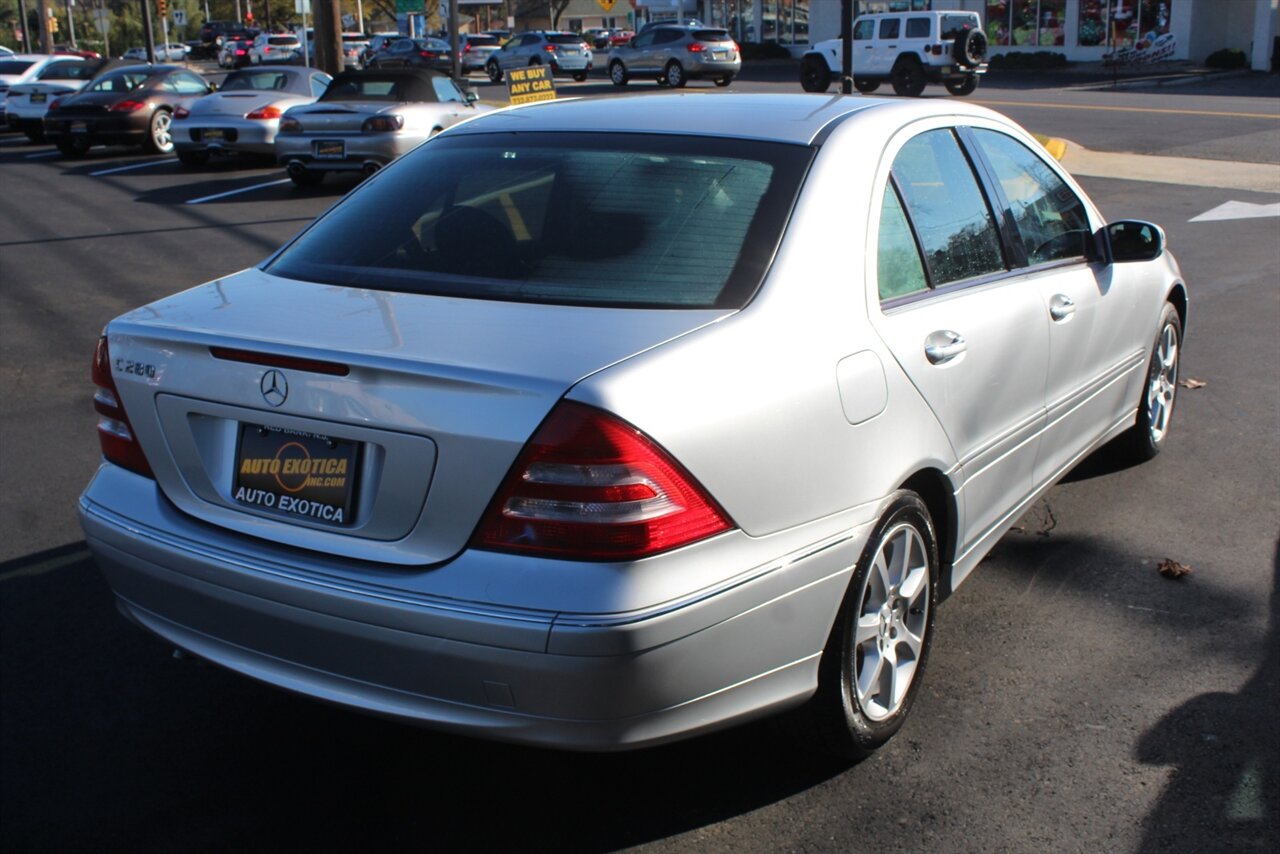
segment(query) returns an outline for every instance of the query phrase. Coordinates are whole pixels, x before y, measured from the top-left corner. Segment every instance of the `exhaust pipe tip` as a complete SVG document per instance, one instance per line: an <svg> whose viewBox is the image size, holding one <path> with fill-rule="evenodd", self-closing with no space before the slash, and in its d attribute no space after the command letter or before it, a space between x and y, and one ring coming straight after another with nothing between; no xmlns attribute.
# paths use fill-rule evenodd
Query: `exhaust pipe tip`
<svg viewBox="0 0 1280 854"><path fill-rule="evenodd" d="M362 173L366 178L371 176L381 169L381 165L373 161L367 161L363 164Z"/></svg>

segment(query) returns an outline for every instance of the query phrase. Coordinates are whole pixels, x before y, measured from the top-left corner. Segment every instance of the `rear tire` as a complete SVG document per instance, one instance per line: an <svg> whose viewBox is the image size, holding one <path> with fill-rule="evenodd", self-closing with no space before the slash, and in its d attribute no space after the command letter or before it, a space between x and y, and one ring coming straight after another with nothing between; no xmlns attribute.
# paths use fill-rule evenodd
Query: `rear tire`
<svg viewBox="0 0 1280 854"><path fill-rule="evenodd" d="M804 57L800 66L800 82L804 91L812 93L823 93L827 91L833 78L825 60L812 55Z"/></svg>
<svg viewBox="0 0 1280 854"><path fill-rule="evenodd" d="M1139 404L1136 424L1126 433L1131 457L1138 462L1148 461L1160 453L1166 442L1176 399L1182 336L1181 320L1174 305L1166 303L1163 310L1157 336L1152 348L1147 377Z"/></svg>
<svg viewBox="0 0 1280 854"><path fill-rule="evenodd" d="M306 188L315 187L322 184L326 173L310 170L289 171L289 177L295 186Z"/></svg>
<svg viewBox="0 0 1280 854"><path fill-rule="evenodd" d="M582 82L586 80L588 76L586 72L576 72L572 74L572 79L577 82Z"/></svg>
<svg viewBox="0 0 1280 854"><path fill-rule="evenodd" d="M880 85L880 81L876 79L860 78L855 77L854 82L854 86L860 93L867 94L871 93L877 90Z"/></svg>
<svg viewBox="0 0 1280 854"><path fill-rule="evenodd" d="M669 62L665 69L664 76L667 84L674 88L681 88L685 86L687 82L687 75L681 64L674 60Z"/></svg>
<svg viewBox="0 0 1280 854"><path fill-rule="evenodd" d="M891 80L894 91L898 96L913 97L921 96L926 84L924 73L918 61L914 59L902 59L892 71Z"/></svg>
<svg viewBox="0 0 1280 854"><path fill-rule="evenodd" d="M903 490L897 494L873 530L854 572L820 662L818 690L805 706L792 713L791 729L805 747L854 761L862 760L889 741L903 725L921 684L933 636L937 598L939 566L936 538L928 509L916 493Z"/></svg>
<svg viewBox="0 0 1280 854"><path fill-rule="evenodd" d="M715 79L715 86L723 88L730 86L734 78L732 75L726 75Z"/></svg>
<svg viewBox="0 0 1280 854"><path fill-rule="evenodd" d="M975 75L969 75L959 81L948 80L944 84L948 92L955 96L966 96L972 93L977 87L979 78Z"/></svg>

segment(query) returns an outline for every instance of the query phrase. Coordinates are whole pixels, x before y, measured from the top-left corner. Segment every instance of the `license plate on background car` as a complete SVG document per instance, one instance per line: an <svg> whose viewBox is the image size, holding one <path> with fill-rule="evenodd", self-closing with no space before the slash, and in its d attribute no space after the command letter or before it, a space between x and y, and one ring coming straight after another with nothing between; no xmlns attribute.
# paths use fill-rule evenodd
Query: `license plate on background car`
<svg viewBox="0 0 1280 854"><path fill-rule="evenodd" d="M341 159L345 157L345 143L340 140L336 141L318 141L314 143L314 157L324 159Z"/></svg>
<svg viewBox="0 0 1280 854"><path fill-rule="evenodd" d="M34 104L39 103L45 103L47 100L47 93L31 93L30 98L30 102Z"/></svg>
<svg viewBox="0 0 1280 854"><path fill-rule="evenodd" d="M728 50L712 50L712 59L728 59Z"/></svg>
<svg viewBox="0 0 1280 854"><path fill-rule="evenodd" d="M225 137L224 130L220 128L210 128L202 131L201 138L202 140L207 142L214 141L222 141Z"/></svg>
<svg viewBox="0 0 1280 854"><path fill-rule="evenodd" d="M232 496L239 504L272 510L298 518L335 525L350 525L352 517L359 453L358 443L317 434L252 424L241 424L235 463Z"/></svg>
<svg viewBox="0 0 1280 854"><path fill-rule="evenodd" d="M87 123L82 121L78 121L74 122L71 122L69 130L73 133L84 133L88 131Z"/></svg>

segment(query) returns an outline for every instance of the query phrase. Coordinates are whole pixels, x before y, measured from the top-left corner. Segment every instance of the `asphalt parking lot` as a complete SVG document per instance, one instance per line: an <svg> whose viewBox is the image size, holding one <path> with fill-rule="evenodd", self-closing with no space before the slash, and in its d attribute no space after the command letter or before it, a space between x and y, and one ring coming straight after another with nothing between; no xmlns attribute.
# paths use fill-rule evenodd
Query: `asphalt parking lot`
<svg viewBox="0 0 1280 854"><path fill-rule="evenodd" d="M961 850L1273 851L1280 847L1280 447L1280 379L1270 354L1280 315L1275 217L1191 221L1226 203L1275 206L1275 193L1098 175L1080 181L1108 216L1161 222L1193 292L1182 374L1205 385L1181 389L1168 450L1150 464L1125 469L1106 448L1088 460L1011 531L975 574L941 609L928 677L905 730L887 749L852 769L810 759L766 723L630 755L587 756L506 746L444 736L319 705L211 668L172 659L169 648L120 619L82 544L74 500L97 464L88 363L102 323L126 309L258 262L357 184L333 177L317 189L297 190L274 165L228 163L195 169L125 149L102 149L73 162L9 134L0 139L0 507L0 847L7 851L160 851L301 848L537 850ZM1062 133L1094 148L1232 159L1276 139L1277 100L1211 90L1166 95L985 88L979 93L1037 132ZM1155 570L1166 557L1193 567L1191 576L1170 581ZM612 88L595 78L560 90L602 96ZM790 84L744 81L746 89Z"/></svg>

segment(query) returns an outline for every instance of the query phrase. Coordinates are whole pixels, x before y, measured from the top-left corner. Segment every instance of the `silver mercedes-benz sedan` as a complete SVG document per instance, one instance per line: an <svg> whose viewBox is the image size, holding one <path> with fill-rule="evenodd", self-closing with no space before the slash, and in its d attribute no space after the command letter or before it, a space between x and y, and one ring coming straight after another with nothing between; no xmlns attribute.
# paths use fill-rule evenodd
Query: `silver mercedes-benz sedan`
<svg viewBox="0 0 1280 854"><path fill-rule="evenodd" d="M1139 460L1167 445L1189 295L1157 225L1104 219L1068 174L1020 127L980 106L798 95L659 95L610 101L562 101L490 113L439 135L351 193L265 262L113 319L98 343L92 372L104 460L79 502L86 538L127 617L189 654L313 698L457 732L567 748L609 750L660 743L786 709L801 735L848 758L866 755L898 731L920 686L938 607L1037 497L1090 452L1116 437Z"/></svg>

